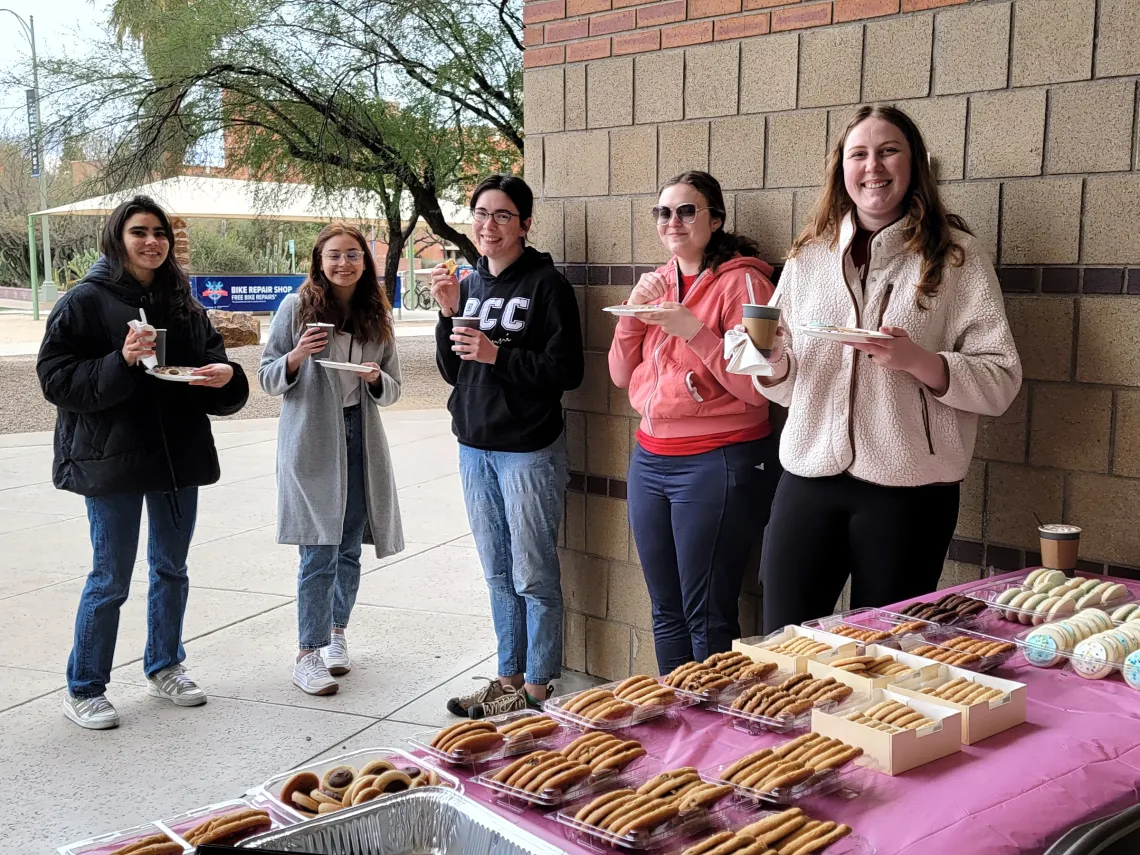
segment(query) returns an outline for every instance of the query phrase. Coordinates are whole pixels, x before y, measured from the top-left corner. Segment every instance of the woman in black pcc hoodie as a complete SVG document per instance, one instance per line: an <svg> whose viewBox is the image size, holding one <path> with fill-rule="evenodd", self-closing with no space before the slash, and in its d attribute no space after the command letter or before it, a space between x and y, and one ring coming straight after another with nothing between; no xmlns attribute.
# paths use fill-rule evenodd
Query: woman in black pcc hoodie
<svg viewBox="0 0 1140 855"><path fill-rule="evenodd" d="M441 309L436 332L438 365L444 379L454 387L448 403L460 449L460 471L466 507L490 593L492 616L498 642L498 679L468 696L448 701L451 713L474 718L538 706L548 695L562 663L562 599L557 544L568 474L561 395L581 385L584 363L578 305L571 286L555 268L550 256L525 245L533 210L533 194L522 178L492 174L475 189L471 198L475 242L482 255L474 272L461 283L442 265L432 272L432 292Z"/></svg>
<svg viewBox="0 0 1140 855"><path fill-rule="evenodd" d="M208 416L235 414L248 400L248 383L240 366L228 361L222 340L191 293L188 278L171 255L172 229L165 212L150 197L136 196L113 211L102 233L103 254L81 282L60 298L48 319L36 369L46 399L58 408L54 445L54 486L86 496L94 561L78 606L73 647L67 666L68 692L63 701L64 715L83 728L106 729L119 725L118 714L104 695L113 663L120 608L129 593L144 500L149 520L148 638L142 661L149 694L185 707L206 703L206 694L184 673L181 634L189 587L186 561L196 517L198 487L216 482L221 475ZM166 329L166 365L194 367L196 378L189 383L164 381L145 373L144 359L155 354L155 329ZM139 319L143 309L150 328L132 329L130 322Z"/></svg>

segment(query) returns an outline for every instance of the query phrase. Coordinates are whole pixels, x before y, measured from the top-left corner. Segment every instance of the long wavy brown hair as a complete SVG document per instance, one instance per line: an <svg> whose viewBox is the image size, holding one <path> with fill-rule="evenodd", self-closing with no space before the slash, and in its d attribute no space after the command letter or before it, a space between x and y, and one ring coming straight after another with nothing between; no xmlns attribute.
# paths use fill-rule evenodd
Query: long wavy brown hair
<svg viewBox="0 0 1140 855"><path fill-rule="evenodd" d="M829 154L825 172L825 181L811 212L807 225L793 243L789 257L793 257L807 244L817 240L827 240L833 250L838 244L840 227L843 217L856 206L844 187L843 154L847 137L858 125L869 118L881 118L899 129L909 145L911 156L911 172L902 225L906 250L920 255L922 260L920 279L916 286L916 303L921 308L926 309L925 299L937 295L946 266L960 267L965 261L964 248L953 240L952 229L972 234L962 218L947 212L940 198L936 179L930 167L927 148L920 131L912 119L901 110L892 106L868 105L859 108Z"/></svg>
<svg viewBox="0 0 1140 855"><path fill-rule="evenodd" d="M309 274L301 286L299 293L301 323L331 323L343 330L349 329L357 339L373 343L392 341L392 308L384 289L380 284L373 256L362 232L354 226L342 223L333 223L323 229L318 236L313 248ZM322 262L323 247L331 238L347 234L358 243L363 253L364 268L346 314L332 294L333 285L324 277Z"/></svg>

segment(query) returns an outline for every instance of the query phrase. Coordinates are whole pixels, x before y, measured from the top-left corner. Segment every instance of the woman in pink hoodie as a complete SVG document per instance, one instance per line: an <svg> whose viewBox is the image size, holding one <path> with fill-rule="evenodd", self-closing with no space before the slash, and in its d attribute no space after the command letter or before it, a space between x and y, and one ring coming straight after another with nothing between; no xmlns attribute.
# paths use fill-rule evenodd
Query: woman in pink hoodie
<svg viewBox="0 0 1140 855"><path fill-rule="evenodd" d="M628 506L631 524L651 600L656 654L662 674L686 662L728 650L739 634L738 599L747 562L767 523L770 503L781 472L776 438L771 435L767 402L747 376L727 373L723 354L725 333L741 322L744 303L767 303L772 295L771 266L758 258L754 241L724 231L725 205L719 182L706 172L687 172L666 183L652 212L662 244L673 254L668 264L642 276L626 301L632 305L660 305L659 311L620 319L609 354L610 375L617 386L628 389L631 405L643 416L628 473Z"/></svg>

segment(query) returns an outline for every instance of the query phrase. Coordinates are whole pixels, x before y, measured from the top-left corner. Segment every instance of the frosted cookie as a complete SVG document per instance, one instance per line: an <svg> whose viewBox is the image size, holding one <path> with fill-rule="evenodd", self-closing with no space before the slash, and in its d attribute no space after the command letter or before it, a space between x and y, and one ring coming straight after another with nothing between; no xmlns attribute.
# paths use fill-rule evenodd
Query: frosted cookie
<svg viewBox="0 0 1140 855"><path fill-rule="evenodd" d="M1117 621L1128 621L1135 612L1140 608L1140 604L1132 603L1117 608L1111 615L1112 620Z"/></svg>
<svg viewBox="0 0 1140 855"><path fill-rule="evenodd" d="M1022 613L1017 616L1021 623L1028 625L1033 621L1034 613L1049 597L1045 594L1032 593L1029 597L1021 602Z"/></svg>
<svg viewBox="0 0 1140 855"><path fill-rule="evenodd" d="M1056 570L1048 570L1032 582L1027 581L1034 591L1042 593L1050 591L1052 588L1065 583L1066 578L1063 572Z"/></svg>
<svg viewBox="0 0 1140 855"><path fill-rule="evenodd" d="M1042 622L1048 621L1050 622L1062 620L1075 614L1076 608L1075 601L1071 599L1059 598L1055 604L1051 607Z"/></svg>

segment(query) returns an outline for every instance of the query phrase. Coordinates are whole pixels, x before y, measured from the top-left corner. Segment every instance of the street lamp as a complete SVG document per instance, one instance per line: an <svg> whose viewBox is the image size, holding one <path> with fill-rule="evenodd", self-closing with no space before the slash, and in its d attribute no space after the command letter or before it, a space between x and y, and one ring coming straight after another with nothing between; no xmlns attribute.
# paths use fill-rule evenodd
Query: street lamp
<svg viewBox="0 0 1140 855"><path fill-rule="evenodd" d="M13 10L6 8L0 8L0 12L6 12L13 16L20 24L30 45L32 61L35 125L33 132L34 157L38 170L41 210L46 210L48 206L47 181L44 160L44 152L40 103L40 92L38 82L38 66L35 41L34 16L29 15L27 22ZM52 280L52 273L49 228L47 216L41 218L44 253L44 268L45 282ZM29 237L32 242L29 249L32 258L31 271L33 294L33 314L35 319L39 318L38 284L35 280L36 276L34 260L34 229L29 218Z"/></svg>

